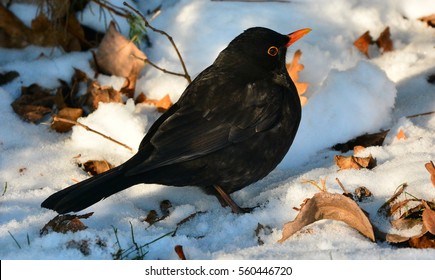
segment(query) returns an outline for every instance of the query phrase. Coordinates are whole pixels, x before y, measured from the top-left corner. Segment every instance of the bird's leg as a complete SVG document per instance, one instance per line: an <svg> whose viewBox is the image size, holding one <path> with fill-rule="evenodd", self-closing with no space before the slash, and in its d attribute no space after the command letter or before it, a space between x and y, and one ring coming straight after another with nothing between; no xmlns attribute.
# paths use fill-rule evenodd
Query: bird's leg
<svg viewBox="0 0 435 280"><path fill-rule="evenodd" d="M222 206L229 206L232 210L232 212L236 214L247 213L251 211L253 209L249 208L242 208L239 206L237 204L225 191L224 189L223 189L219 186L215 185L214 187L217 192L218 195L217 196L218 200L221 202Z"/></svg>

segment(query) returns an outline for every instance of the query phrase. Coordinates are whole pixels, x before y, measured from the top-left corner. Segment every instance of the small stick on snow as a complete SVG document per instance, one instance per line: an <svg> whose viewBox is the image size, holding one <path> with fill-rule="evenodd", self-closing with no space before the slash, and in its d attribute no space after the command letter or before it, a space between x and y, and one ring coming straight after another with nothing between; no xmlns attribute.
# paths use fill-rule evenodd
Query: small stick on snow
<svg viewBox="0 0 435 280"><path fill-rule="evenodd" d="M95 133L115 143L120 145L129 150L133 153L133 149L127 145L120 142L108 136L104 135L104 134L93 129L79 122L63 118L55 116L53 118L54 123L56 121L61 122L68 123L80 126L84 128L88 131Z"/></svg>

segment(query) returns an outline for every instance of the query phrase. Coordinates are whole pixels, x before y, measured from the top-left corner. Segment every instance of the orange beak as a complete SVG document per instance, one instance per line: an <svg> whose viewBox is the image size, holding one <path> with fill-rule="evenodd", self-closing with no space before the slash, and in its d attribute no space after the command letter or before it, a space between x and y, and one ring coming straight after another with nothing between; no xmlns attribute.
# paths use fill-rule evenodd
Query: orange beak
<svg viewBox="0 0 435 280"><path fill-rule="evenodd" d="M289 38L289 42L284 46L287 47L288 47L301 38L311 31L311 29L309 28L304 28L291 33L287 35Z"/></svg>

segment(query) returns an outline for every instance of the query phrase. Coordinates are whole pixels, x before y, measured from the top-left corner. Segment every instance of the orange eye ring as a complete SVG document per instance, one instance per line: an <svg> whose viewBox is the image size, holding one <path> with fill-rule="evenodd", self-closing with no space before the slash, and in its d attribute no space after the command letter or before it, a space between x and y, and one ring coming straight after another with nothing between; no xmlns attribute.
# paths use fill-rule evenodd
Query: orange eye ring
<svg viewBox="0 0 435 280"><path fill-rule="evenodd" d="M271 46L267 51L268 55L272 56L276 56L278 54L279 50L276 46Z"/></svg>

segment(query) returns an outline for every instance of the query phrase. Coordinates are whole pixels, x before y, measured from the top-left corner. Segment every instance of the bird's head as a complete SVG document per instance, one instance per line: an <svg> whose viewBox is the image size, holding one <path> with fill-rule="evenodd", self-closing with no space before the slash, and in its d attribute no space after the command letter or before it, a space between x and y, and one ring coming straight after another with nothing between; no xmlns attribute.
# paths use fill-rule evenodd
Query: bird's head
<svg viewBox="0 0 435 280"><path fill-rule="evenodd" d="M301 29L286 35L284 35L264 27L254 27L248 29L231 41L227 48L221 52L217 60L219 62L221 57L222 58L226 57L225 62L233 64L239 64L243 67L249 66L250 70L260 69L268 71L272 71L276 69L280 69L285 66L285 60L287 48L312 30L308 28Z"/></svg>

